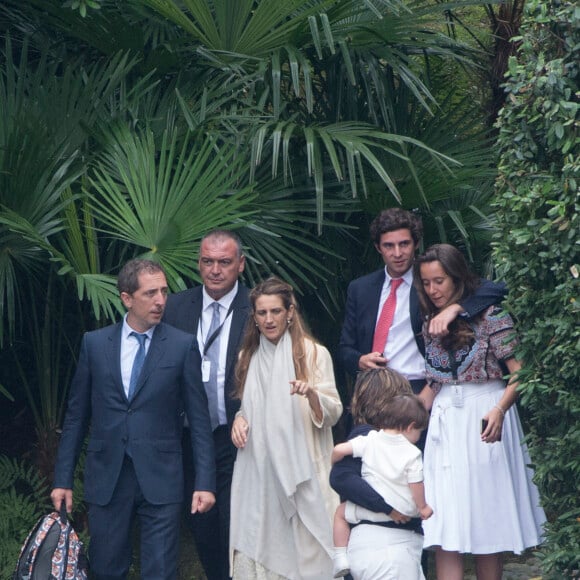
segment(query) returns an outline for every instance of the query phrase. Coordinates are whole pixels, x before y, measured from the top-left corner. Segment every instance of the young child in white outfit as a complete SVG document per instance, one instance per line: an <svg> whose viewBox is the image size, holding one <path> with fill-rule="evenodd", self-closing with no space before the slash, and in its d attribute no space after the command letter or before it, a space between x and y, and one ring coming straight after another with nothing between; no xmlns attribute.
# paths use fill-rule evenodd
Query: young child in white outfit
<svg viewBox="0 0 580 580"><path fill-rule="evenodd" d="M423 482L422 452L413 444L419 440L421 433L427 426L429 417L421 401L414 395L397 395L392 399L384 413L381 429L337 445L332 454L333 464L349 455L362 458L362 476L395 510L407 516L428 519L433 512L430 506L426 503ZM372 512L349 502L343 502L335 513L333 534L335 547L334 564L334 578L345 576L349 571L347 549L350 533L350 525L364 521L377 522L390 520L389 516Z"/></svg>

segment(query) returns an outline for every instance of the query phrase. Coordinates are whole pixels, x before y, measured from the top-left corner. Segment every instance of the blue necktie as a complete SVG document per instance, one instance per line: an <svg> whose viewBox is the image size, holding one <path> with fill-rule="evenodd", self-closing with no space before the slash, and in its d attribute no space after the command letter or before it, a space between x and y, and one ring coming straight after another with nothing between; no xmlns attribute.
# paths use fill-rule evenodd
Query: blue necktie
<svg viewBox="0 0 580 580"><path fill-rule="evenodd" d="M219 426L218 405L218 384L217 380L220 348L220 334L218 333L205 352L205 357L210 363L210 370L209 379L205 384L212 430ZM212 304L214 310L209 330L205 338L206 342L213 336L220 326L220 305L217 301Z"/></svg>
<svg viewBox="0 0 580 580"><path fill-rule="evenodd" d="M146 334L142 334L132 331L129 336L135 336L139 343L139 347L135 356L132 368L129 386L128 400L131 400L134 394L135 390L146 356L146 350L145 346L148 335Z"/></svg>

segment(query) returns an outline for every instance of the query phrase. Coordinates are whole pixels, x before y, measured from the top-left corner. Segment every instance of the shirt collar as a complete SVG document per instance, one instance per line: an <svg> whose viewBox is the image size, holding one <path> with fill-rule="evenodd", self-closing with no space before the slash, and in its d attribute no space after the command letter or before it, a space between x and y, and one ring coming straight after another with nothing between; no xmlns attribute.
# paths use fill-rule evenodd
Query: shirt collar
<svg viewBox="0 0 580 580"><path fill-rule="evenodd" d="M412 286L413 284L413 267L412 267L404 273L402 277L401 277L408 286ZM387 269L386 265L384 269L385 271L385 281L387 281L389 286L393 279L390 275L387 270Z"/></svg>
<svg viewBox="0 0 580 580"><path fill-rule="evenodd" d="M228 311L237 293L238 289L238 282L237 280L232 290L216 301L207 293L205 286L202 287L203 303L203 309L204 311L211 306L214 302L218 302L226 311Z"/></svg>
<svg viewBox="0 0 580 580"><path fill-rule="evenodd" d="M130 327L127 321L127 317L128 313L125 313L123 320L122 331L122 335L123 339L128 339L128 338L132 332L138 332ZM143 333L138 334L146 334L151 341L156 326L153 326Z"/></svg>

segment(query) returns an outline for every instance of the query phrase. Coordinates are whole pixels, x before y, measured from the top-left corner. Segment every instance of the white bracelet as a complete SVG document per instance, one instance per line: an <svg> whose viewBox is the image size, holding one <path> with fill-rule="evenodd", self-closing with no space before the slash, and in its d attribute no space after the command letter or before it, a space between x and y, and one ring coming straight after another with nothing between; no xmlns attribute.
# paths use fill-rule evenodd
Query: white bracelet
<svg viewBox="0 0 580 580"><path fill-rule="evenodd" d="M505 413L504 409L500 406L498 405L494 405L494 408L498 409L501 413L502 417L505 418Z"/></svg>

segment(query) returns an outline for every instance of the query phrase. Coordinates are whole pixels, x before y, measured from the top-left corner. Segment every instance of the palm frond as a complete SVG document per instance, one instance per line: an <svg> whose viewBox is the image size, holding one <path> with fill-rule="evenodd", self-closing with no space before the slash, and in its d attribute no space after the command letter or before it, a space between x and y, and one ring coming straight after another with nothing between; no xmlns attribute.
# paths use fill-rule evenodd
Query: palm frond
<svg viewBox="0 0 580 580"><path fill-rule="evenodd" d="M112 242L127 244L137 253L150 256L164 264L171 287L183 287L182 277L197 279L192 258L197 252L197 245L205 232L218 227L225 227L232 221L242 222L253 214L245 208L254 196L248 187L238 187L237 181L245 161L243 156L232 149L221 148L213 137L189 134L180 137L176 130L165 131L159 147L151 130L135 131L122 123L107 129L102 138L106 149L90 174L87 191L94 214L98 222L97 228Z"/></svg>

